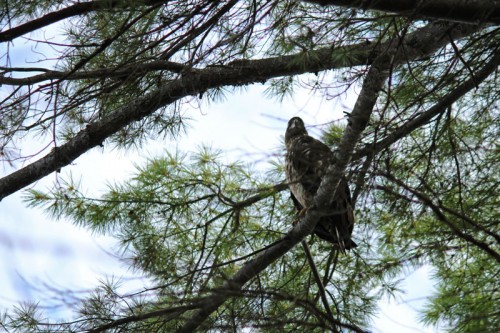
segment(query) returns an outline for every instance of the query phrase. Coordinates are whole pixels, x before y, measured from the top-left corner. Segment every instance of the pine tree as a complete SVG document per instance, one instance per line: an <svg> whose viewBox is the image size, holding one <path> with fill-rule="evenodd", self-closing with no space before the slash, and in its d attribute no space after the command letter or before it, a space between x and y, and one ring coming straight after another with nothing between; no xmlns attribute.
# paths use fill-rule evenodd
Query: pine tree
<svg viewBox="0 0 500 333"><path fill-rule="evenodd" d="M498 183L499 90L498 85L500 4L496 1L354 1L154 1L98 0L86 2L52 1L21 2L4 0L0 4L2 29L0 33L1 55L0 155L3 162L19 169L0 179L1 199L64 167L94 147L140 147L146 140L167 137L180 141L186 130L185 103L212 102L246 85L265 83L270 96L281 99L305 87L329 100L356 86L359 95L352 110L346 114L347 127L331 126L323 138L334 148L336 159L315 197L324 204L345 174L351 181L356 210L355 239L360 248L344 256L319 239L309 237L320 215L314 208L297 217L284 182L283 160L273 160L266 172L240 162L223 162L224 152L203 148L193 153L174 151L138 167L135 177L111 186L101 197L88 197L72 179L60 180L51 191L26 190L27 204L44 207L54 218L69 217L74 223L118 239L132 268L147 275L155 286L135 295L119 295L116 284L103 284L76 308L73 320L46 323L40 309L32 305L2 314L1 327L11 331L121 331L144 332L239 331L245 327L261 331L367 332L379 298L396 293L401 274L430 264L438 284L422 315L422 321L452 332L495 332L500 327L498 283L499 242ZM28 36L48 52L39 64L19 66L9 47ZM15 149L29 135L38 135L46 143L37 160L19 168L18 160L28 160L30 153ZM62 31L55 40L43 39L44 33Z"/></svg>

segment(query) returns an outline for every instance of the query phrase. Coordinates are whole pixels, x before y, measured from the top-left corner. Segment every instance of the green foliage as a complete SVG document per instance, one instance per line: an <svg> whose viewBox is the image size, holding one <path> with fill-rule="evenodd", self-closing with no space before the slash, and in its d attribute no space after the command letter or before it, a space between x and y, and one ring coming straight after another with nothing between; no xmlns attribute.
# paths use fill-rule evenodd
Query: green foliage
<svg viewBox="0 0 500 333"><path fill-rule="evenodd" d="M178 83L201 68L225 69L236 59L245 61L272 56L296 55L290 65L321 62L318 51L332 50L331 56L340 67L333 72L296 76L297 72L269 78L266 94L282 102L304 88L330 99L352 88L358 89L368 69L358 61L367 49L379 52L381 43L393 40L392 46L402 47L401 39L423 27L426 22L391 14L312 4L301 1L98 1L99 8L61 21L56 27L65 33L58 41L36 41L50 47L56 59L54 66L42 50L36 63L47 68L10 68L10 51L1 51L6 66L1 68L0 79L36 78L39 73L49 74L49 78L3 89L0 107L0 158L10 163L17 159L17 144L33 134L52 147L77 136L80 131L109 116L121 116L120 111L159 88ZM356 223L354 237L360 248L338 258L328 245L312 236L309 241L316 266L324 281L331 310L339 322L369 328L378 300L399 295L403 276L426 264L432 270L437 289L428 300L421 316L423 322L451 332L495 332L500 327L498 281L498 193L500 156L498 152L500 91L497 71L464 96L382 150L353 157L348 173L356 199ZM119 240L121 256L129 259L130 268L148 276L154 286L135 295L121 295L117 281L106 281L79 305L74 322L43 324L47 321L36 305L24 305L2 315L0 327L13 331L82 331L113 323L112 329L138 332L173 331L183 324L210 292L222 286L246 261L281 238L297 218L286 189L279 185L284 180L282 161L274 161L266 173L239 162L224 163L224 153L201 147L197 153L170 152L139 167L134 178L110 186L101 197L88 196L74 179L62 180L51 191L29 190L25 197L31 207L41 207L54 218L64 217L96 233L110 235ZM399 66L390 63L390 77L356 150L385 140L449 96L466 80L473 78L498 51L500 28L489 24L464 39L453 41L450 34L441 36L451 42L437 52ZM298 246L271 265L226 302L206 322L203 330L230 331L253 328L260 332L305 331L321 332L330 329L325 320L318 289L302 249ZM147 139L165 136L176 139L186 128L185 108L196 96L177 101L121 129L107 140L111 147L139 146ZM0 22L3 30L81 2L55 1L5 1L0 1ZM196 93L210 103L223 98L233 87L221 87ZM335 148L344 134L344 128L334 125L324 134L324 142Z"/></svg>
<svg viewBox="0 0 500 333"><path fill-rule="evenodd" d="M146 273L157 284L156 292L138 303L138 307L147 312L177 304L188 304L220 285L228 277L234 274L248 256L278 240L291 226L295 214L287 193L274 190L272 185L283 176L281 169L274 169L269 173L261 174L240 163L221 164L221 153L202 148L195 154L176 153L152 160L129 181L123 184L110 186L108 192L99 198L87 198L78 189L78 184L69 181L47 194L32 190L27 198L31 205L43 205L54 218L65 216L96 232L112 235L120 240L123 256L129 258L132 267ZM211 325L227 325L234 320L234 310L239 312L237 325L267 325L287 321L289 329L302 327L303 322L313 326L319 324L313 300L318 292L302 250L298 248L287 254L245 287L244 291L216 314ZM334 272L329 245L313 238L312 248L319 270L329 276L327 289L332 302L333 310L341 321L367 326L369 315L376 311L377 296L370 295L374 282L364 275L365 283L356 283L344 276L362 276L367 264L360 258L341 257ZM129 311L121 302L109 302L115 288L110 285L85 301L81 315L89 320L99 314L102 322L88 322L90 326L126 316ZM174 327L176 322L183 322L181 317L166 325Z"/></svg>
<svg viewBox="0 0 500 333"><path fill-rule="evenodd" d="M461 109L451 110L434 125L415 132L412 136L400 141L397 152L389 151L383 155L374 172L377 177L372 188L380 190L372 194L376 209L371 217L378 231L379 243L386 256L395 256L396 263L411 260L432 265L435 273L434 279L437 283L437 290L426 305L422 318L425 323L438 325L450 332L494 332L499 324L497 310L500 304L496 289L497 261L488 250L498 248L498 197L492 190L498 186L498 169L500 161L495 142L498 134L498 109L485 106L479 117ZM480 100L488 106L489 96ZM474 126L470 127L472 115ZM484 91L480 89L475 93L480 94ZM443 216L436 215L438 210Z"/></svg>
<svg viewBox="0 0 500 333"><path fill-rule="evenodd" d="M193 302L192 295L200 296L217 287L241 265L241 258L277 240L290 226L294 214L286 193L271 191L272 185L282 178L282 168L277 163L271 173L263 175L240 163L221 164L221 153L202 148L198 153L190 155L178 152L152 161L139 169L137 175L125 184L110 186L109 191L98 199L88 198L78 191L78 185L70 181L48 194L32 191L29 200L34 205L44 205L54 217L68 216L78 223L95 231L110 234L120 239L124 256L130 258L132 266L145 272L158 284L158 294L137 305L144 311L154 311L156 304L171 304ZM383 176L376 181L383 186L382 191L369 192L373 203L359 210L356 234L361 235L364 249L359 255L341 257L333 273L327 245L313 238L311 243L318 269L329 276L327 289L332 298L334 311L342 321L366 326L377 300L399 292L400 274L427 263L435 268L438 290L431 299L423 319L428 323L446 322L455 331L471 332L479 327L486 331L497 324L494 310L498 301L494 296L496 267L492 258L454 233L444 224L407 189ZM467 215L485 228L494 226L495 216L478 209L477 202L494 207L498 204L496 197L485 195L484 189L492 186L496 180L490 179L469 155L480 154L485 162L498 163L496 153L488 149L481 151L465 147L464 142L474 147L480 143L489 148L492 138L484 137L491 129L491 121L485 118L482 133L470 133L459 117L447 119L442 129L446 132L436 143L437 150L431 159L416 155L410 165L395 155L386 171L396 178L404 177L413 189L440 198L439 207L460 207ZM302 251L296 248L262 274L213 318L212 327L223 327L234 319L234 310L239 312L237 325L264 325L286 321L289 329L301 327L306 322L318 324L313 314L290 299L314 299L317 292ZM466 224L461 214L446 212L446 218L477 239L491 245L490 236L473 224ZM450 166L455 158L462 160L460 182ZM116 317L116 313L127 317L127 311L119 307L107 313L108 320ZM107 306L108 300L102 297L85 303ZM414 176L428 170L426 182ZM407 141L428 139L417 133ZM337 126L328 134L333 138L338 137ZM101 308L88 313L103 313ZM460 137L461 143L449 140ZM472 180L476 186L466 186ZM345 280L345 275L357 278ZM470 200L461 200L458 194Z"/></svg>

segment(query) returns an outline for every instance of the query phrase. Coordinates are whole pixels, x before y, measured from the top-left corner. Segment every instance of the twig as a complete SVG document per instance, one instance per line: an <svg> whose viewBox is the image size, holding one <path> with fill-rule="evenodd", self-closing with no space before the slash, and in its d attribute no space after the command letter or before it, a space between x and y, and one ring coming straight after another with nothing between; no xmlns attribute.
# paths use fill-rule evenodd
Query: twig
<svg viewBox="0 0 500 333"><path fill-rule="evenodd" d="M325 288L322 282L318 272L306 240L304 238L301 242L303 248L309 265L313 274L314 278L319 290L319 294L326 312L331 319L332 322L334 322L334 316L329 305L326 297L326 293ZM337 333L339 332L334 325L334 332Z"/></svg>

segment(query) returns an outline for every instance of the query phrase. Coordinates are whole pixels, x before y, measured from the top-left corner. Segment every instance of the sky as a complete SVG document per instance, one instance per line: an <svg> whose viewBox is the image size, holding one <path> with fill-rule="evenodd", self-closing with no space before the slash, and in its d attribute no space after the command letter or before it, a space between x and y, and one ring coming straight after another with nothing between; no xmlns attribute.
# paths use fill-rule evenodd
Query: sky
<svg viewBox="0 0 500 333"><path fill-rule="evenodd" d="M303 118L311 135L320 138L324 124L343 117L343 111L350 110L355 103L356 91L352 90L342 97L326 100L302 90L296 91L293 98L286 99L282 102L266 97L265 86L258 84L227 95L224 102L203 103L200 109L184 104L184 114L192 119L187 133L175 141L164 139L151 140L140 149L129 151L113 149L105 144L104 148L96 148L80 157L59 174L52 174L29 187L44 191L60 178L82 179L83 188L88 194L97 196L105 191L108 184L122 181L135 173L135 166L143 165L148 159L174 150L193 151L204 144L222 150L227 161L242 160L251 161L264 169L273 157L284 154L282 142L287 120L295 115ZM93 234L65 219L53 220L39 208L29 208L23 200L23 190L0 201L0 310L11 309L20 302L37 302L45 308L49 317L62 318L69 316L71 304L87 293L102 280L121 278L124 282L124 290L140 289L147 281L128 269L116 254L117 246L113 238ZM402 286L407 289L407 293L390 300L383 300L378 318L373 321L373 332L397 332L406 333L435 331L418 323L416 310L424 304L423 300L432 290L431 269L425 266L407 276ZM34 66L29 42L18 43L12 53L14 65ZM0 173L2 177L13 171L9 166L1 166ZM37 143L30 139L18 148L28 148ZM60 300L60 291L64 291L65 298ZM5 87L0 87L0 94L5 92Z"/></svg>

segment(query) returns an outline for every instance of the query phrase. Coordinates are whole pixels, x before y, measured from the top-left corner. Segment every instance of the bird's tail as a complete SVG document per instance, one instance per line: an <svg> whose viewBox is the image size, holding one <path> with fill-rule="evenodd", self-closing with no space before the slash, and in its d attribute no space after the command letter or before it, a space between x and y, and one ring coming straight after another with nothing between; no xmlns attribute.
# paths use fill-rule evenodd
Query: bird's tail
<svg viewBox="0 0 500 333"><path fill-rule="evenodd" d="M341 224L337 216L333 216L329 216L323 217L319 220L314 232L318 237L331 243L335 246L339 248L342 253L347 253L345 252L358 246L351 238L351 233L348 226Z"/></svg>

